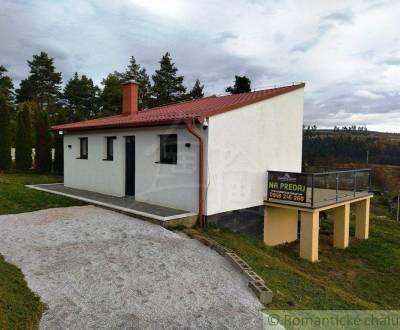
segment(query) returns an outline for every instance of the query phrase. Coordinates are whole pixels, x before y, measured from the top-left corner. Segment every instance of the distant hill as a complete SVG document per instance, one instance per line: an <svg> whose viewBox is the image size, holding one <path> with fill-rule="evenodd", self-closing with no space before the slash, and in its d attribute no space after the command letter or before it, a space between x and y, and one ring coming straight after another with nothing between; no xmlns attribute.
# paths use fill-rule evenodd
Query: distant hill
<svg viewBox="0 0 400 330"><path fill-rule="evenodd" d="M304 129L303 134L303 161L305 165L318 165L325 166L331 163L343 163L348 162L382 164L393 165L400 165L400 134L369 131L362 129L351 128L330 130L324 129L319 130L314 128L309 127Z"/></svg>
<svg viewBox="0 0 400 330"><path fill-rule="evenodd" d="M400 142L400 133L389 133L373 131L361 130L356 129L354 130L347 130L347 131L342 129L338 130L330 129L317 129L317 131L328 136L330 135L347 134L354 136L365 136L375 138L382 138L394 141ZM307 128L304 129L307 130Z"/></svg>

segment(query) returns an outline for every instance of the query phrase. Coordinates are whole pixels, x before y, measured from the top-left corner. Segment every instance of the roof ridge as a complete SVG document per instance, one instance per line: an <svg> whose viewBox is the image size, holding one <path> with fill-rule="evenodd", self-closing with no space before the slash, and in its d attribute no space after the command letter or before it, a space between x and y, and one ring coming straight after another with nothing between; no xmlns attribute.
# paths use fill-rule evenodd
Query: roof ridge
<svg viewBox="0 0 400 330"><path fill-rule="evenodd" d="M249 92L246 92L234 94L231 94L216 96L220 98L224 97L228 97L237 95L241 95L257 93L259 92L270 91L286 88L290 87L294 87L301 86L301 85L305 86L305 83L303 82L299 82L301 83L293 83L289 85L285 85L269 88L260 89L256 90L253 90Z"/></svg>
<svg viewBox="0 0 400 330"><path fill-rule="evenodd" d="M193 102L204 100L209 98L218 97L214 94L212 95L200 98L188 100L183 100L181 101L168 103L163 105L151 108L146 108L148 109L141 110L141 112L147 111L151 111L153 110L162 108L167 107L173 105L183 104Z"/></svg>
<svg viewBox="0 0 400 330"><path fill-rule="evenodd" d="M233 110L239 107L241 107L261 101L266 99L284 94L291 92L300 88L304 88L306 83L302 83L294 84L275 88L271 88L263 90L235 94L223 96L219 98L227 98L233 96L237 96L241 95L242 96L236 104L232 104L224 109L218 110L206 110L201 114L200 118L204 118L218 114L226 111ZM243 97L243 95L248 95L253 94L258 93L258 95L250 101L246 100L246 96ZM261 92L265 92L270 91L272 95L267 96Z"/></svg>
<svg viewBox="0 0 400 330"><path fill-rule="evenodd" d="M299 83L294 83L287 85L277 86L279 87L268 88L257 90L253 90L253 91L235 94L219 95L218 96L214 94L212 95L196 99L177 101L179 102L173 102L169 103L159 106L142 110L141 111L141 112L148 111L153 111L153 110L162 108L167 107L173 105L183 104L193 102L204 100L210 98L217 98L228 97L238 95L248 94L266 91L279 89L296 86L305 85L305 84L306 83L303 82Z"/></svg>

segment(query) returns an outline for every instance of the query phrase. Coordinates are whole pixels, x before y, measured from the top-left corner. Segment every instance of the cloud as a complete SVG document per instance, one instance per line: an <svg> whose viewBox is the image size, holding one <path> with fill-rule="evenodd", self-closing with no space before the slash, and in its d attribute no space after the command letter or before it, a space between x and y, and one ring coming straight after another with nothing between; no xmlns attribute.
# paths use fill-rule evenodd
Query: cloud
<svg viewBox="0 0 400 330"><path fill-rule="evenodd" d="M354 15L351 10L344 10L346 11L336 12L332 13L327 15L322 18L322 20L327 21L337 22L340 23L351 23L353 19Z"/></svg>
<svg viewBox="0 0 400 330"><path fill-rule="evenodd" d="M330 24L320 24L317 31L316 30L316 35L302 42L295 45L291 50L291 52L306 52L310 50L313 47L319 44L321 40L332 27L332 25Z"/></svg>
<svg viewBox="0 0 400 330"><path fill-rule="evenodd" d="M385 0L364 0L364 1L367 5L367 7L365 9L366 12L374 10L379 9L382 7L383 7L387 6L391 4L391 1Z"/></svg>
<svg viewBox="0 0 400 330"><path fill-rule="evenodd" d="M382 99L383 97L384 96L367 90L358 90L353 94L356 96L360 97L374 100L378 99Z"/></svg>
<svg viewBox="0 0 400 330"><path fill-rule="evenodd" d="M319 44L321 40L325 37L327 33L335 27L334 24L347 24L352 22L354 14L349 10L344 10L346 11L334 12L329 14L325 16L321 17L317 25L317 29L314 36L305 41L301 42L294 46L291 50L293 52L299 51L300 52L306 52L315 46Z"/></svg>
<svg viewBox="0 0 400 330"><path fill-rule="evenodd" d="M237 35L231 32L224 31L224 32L219 33L215 40L218 43L222 43L226 41L237 39L238 37Z"/></svg>
<svg viewBox="0 0 400 330"><path fill-rule="evenodd" d="M322 102L319 101L324 98L320 96L317 100L311 99L306 100L306 110L304 121L306 125L311 125L316 124L322 128L331 128L335 125L340 126L346 126L353 125L362 126L366 125L371 130L375 130L396 132L400 123L400 95L397 93L383 93L377 98L373 92L365 90L360 90L357 95L346 93L329 97ZM353 89L346 85L347 89ZM337 111L331 111L334 107Z"/></svg>
<svg viewBox="0 0 400 330"><path fill-rule="evenodd" d="M185 75L185 83L189 89L197 77L204 83L207 94L222 93L233 81L235 74L248 75L254 88L286 84L296 81L306 81L305 123L327 126L359 124L366 122L381 130L392 129L399 114L400 94L400 44L398 16L400 2L352 0L344 3L337 1L302 1L288 0L280 2L253 0L190 1L174 0L167 3L163 0L140 1L136 0L93 1L87 0L41 1L27 0L21 1L1 0L0 5L0 62L7 67L16 85L28 74L27 60L42 50L54 57L57 70L62 72L64 82L77 71L90 77L98 84L109 72L124 70L132 54L152 75L163 53L170 51L181 75Z"/></svg>
<svg viewBox="0 0 400 330"><path fill-rule="evenodd" d="M396 58L398 57L390 57L392 58L388 58L383 61L384 64L391 65L400 65L400 57Z"/></svg>

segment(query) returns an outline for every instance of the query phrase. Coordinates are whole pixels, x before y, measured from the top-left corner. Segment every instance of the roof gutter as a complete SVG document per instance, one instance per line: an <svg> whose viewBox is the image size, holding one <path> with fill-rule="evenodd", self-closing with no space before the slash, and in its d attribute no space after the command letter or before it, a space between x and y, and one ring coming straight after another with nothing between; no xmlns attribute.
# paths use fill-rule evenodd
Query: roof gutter
<svg viewBox="0 0 400 330"><path fill-rule="evenodd" d="M204 142L203 138L199 132L193 127L193 120L185 120L185 125L188 131L198 140L199 144L199 149L198 166L199 170L198 183L198 222L201 227L205 226L204 225L204 213L203 208L204 186Z"/></svg>
<svg viewBox="0 0 400 330"><path fill-rule="evenodd" d="M74 127L65 127L64 124L50 127L50 131L78 132L85 131L99 130L110 129L119 129L134 128L153 127L171 125L184 124L184 121L180 120L161 120L157 121L150 122L146 123L136 124L125 123L113 125L103 125Z"/></svg>

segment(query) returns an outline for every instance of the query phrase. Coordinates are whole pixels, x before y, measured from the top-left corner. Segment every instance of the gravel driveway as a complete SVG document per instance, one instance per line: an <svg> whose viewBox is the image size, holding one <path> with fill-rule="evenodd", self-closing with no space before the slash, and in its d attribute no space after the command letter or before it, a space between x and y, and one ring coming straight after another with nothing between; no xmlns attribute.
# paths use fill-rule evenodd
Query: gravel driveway
<svg viewBox="0 0 400 330"><path fill-rule="evenodd" d="M21 268L26 276L29 287L40 295L49 308L42 318L41 329L118 329L209 328L257 329L262 327L261 314L262 305L248 288L246 279L226 260L215 252L196 241L174 233L158 226L117 213L91 206L51 209L21 214L0 216L0 252L7 260Z"/></svg>

